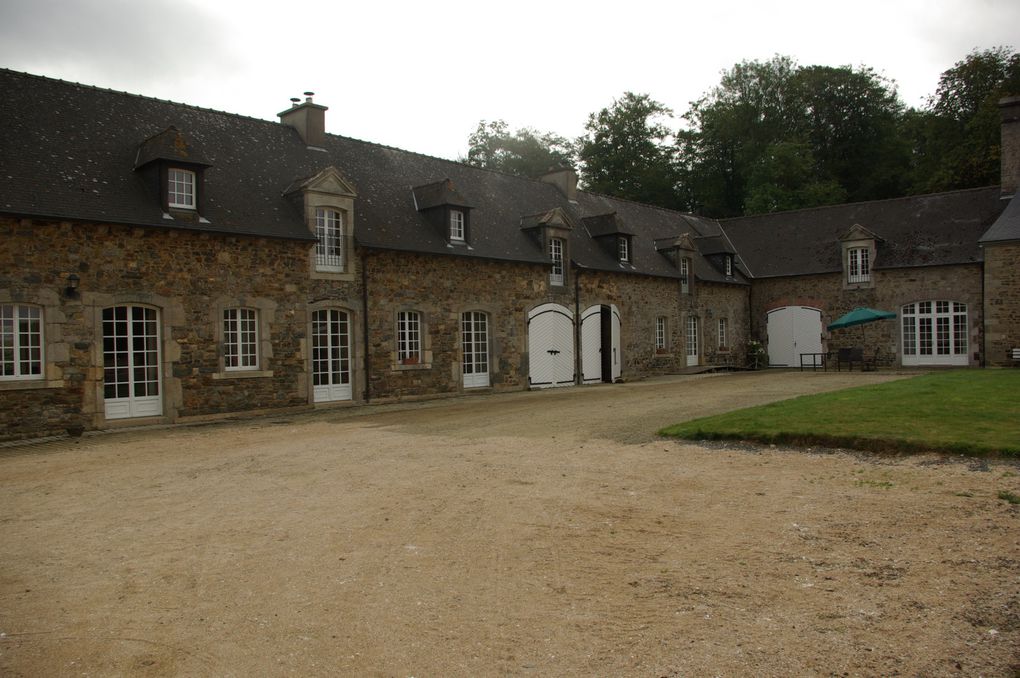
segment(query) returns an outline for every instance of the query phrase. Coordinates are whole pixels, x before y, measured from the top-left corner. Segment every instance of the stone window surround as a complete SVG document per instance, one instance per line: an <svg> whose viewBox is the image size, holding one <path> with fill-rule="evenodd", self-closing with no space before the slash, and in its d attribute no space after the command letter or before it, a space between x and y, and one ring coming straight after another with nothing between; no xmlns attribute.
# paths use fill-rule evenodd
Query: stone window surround
<svg viewBox="0 0 1020 678"><path fill-rule="evenodd" d="M841 253L842 283L843 289L870 289L875 287L875 280L874 269L876 261L876 241L872 239L855 239L841 242ZM849 258L851 250L865 249L867 253L869 272L867 279L859 282L850 282Z"/></svg>
<svg viewBox="0 0 1020 678"><path fill-rule="evenodd" d="M41 310L42 348L42 373L39 377L21 378L0 378L0 391L64 388L63 369L56 363L68 361L69 355L69 346L63 339L63 325L65 317L60 305L60 295L56 290L43 289L36 291L13 294L8 290L0 290L0 303L6 304L38 306Z"/></svg>
<svg viewBox="0 0 1020 678"><path fill-rule="evenodd" d="M345 270L341 272L318 270L316 265L318 241L309 244L309 275L311 279L343 281L354 281L356 276L356 269L357 263L354 256L353 238L354 230L354 221L353 198L340 196L312 191L307 191L304 197L305 207L309 229L313 236L316 232L316 208L330 209L340 212L342 220L342 231L344 254Z"/></svg>
<svg viewBox="0 0 1020 678"><path fill-rule="evenodd" d="M417 307L406 305L394 309L392 318L393 336L393 349L391 353L391 370L399 371L427 370L432 368L433 355L431 348L431 338L429 330L429 315ZM420 349L420 360L416 363L402 363L398 356L399 332L399 314L409 312L418 314Z"/></svg>
<svg viewBox="0 0 1020 678"><path fill-rule="evenodd" d="M270 299L259 297L232 297L224 296L216 299L211 306L210 319L215 329L215 340L217 348L218 371L212 375L213 380L273 377L273 372L269 367L273 354L270 326L275 320L276 302ZM244 308L256 310L257 357L258 363L257 368L226 368L224 356L224 311L234 308Z"/></svg>

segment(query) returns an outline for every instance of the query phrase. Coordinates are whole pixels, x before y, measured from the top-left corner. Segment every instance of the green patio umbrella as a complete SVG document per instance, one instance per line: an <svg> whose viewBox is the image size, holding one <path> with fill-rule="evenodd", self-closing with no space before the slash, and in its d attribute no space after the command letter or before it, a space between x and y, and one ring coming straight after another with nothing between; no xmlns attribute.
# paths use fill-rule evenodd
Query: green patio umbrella
<svg viewBox="0 0 1020 678"><path fill-rule="evenodd" d="M827 326L828 331L869 323L880 320L896 318L896 312L885 311L864 307L859 307L846 314Z"/></svg>
<svg viewBox="0 0 1020 678"><path fill-rule="evenodd" d="M864 307L858 307L846 314L827 326L828 330L840 329L882 320L896 318L896 312L885 311ZM864 331L862 326L862 345L864 342Z"/></svg>

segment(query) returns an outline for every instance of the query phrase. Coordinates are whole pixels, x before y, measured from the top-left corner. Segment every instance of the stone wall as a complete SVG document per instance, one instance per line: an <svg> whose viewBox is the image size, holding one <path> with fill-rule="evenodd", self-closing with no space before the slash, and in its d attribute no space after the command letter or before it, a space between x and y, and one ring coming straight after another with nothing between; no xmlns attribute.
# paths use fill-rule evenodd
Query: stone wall
<svg viewBox="0 0 1020 678"><path fill-rule="evenodd" d="M842 274L829 274L757 279L751 290L751 338L767 343L767 311L786 306L801 305L821 309L823 327L857 307L868 307L900 313L901 306L914 302L929 300L949 300L968 304L970 363L974 367L981 364L982 328L982 265L975 264L872 271L874 287L862 289L844 289ZM862 337L868 351L876 350L900 365L900 325L898 321L878 321L864 326L826 332L825 348L830 351L845 347L862 346Z"/></svg>
<svg viewBox="0 0 1020 678"><path fill-rule="evenodd" d="M682 306L686 300L687 313L696 314L699 322L701 365L744 367L747 362L747 343L750 337L749 322L750 286L697 282L689 299L681 298ZM721 346L719 334L720 319L726 319L726 344Z"/></svg>
<svg viewBox="0 0 1020 678"><path fill-rule="evenodd" d="M1017 366L1016 362L1010 359L1008 352L1015 348L1020 348L1020 243L991 243L984 246L985 268L985 291L984 306L986 322L985 348L987 366Z"/></svg>
<svg viewBox="0 0 1020 678"><path fill-rule="evenodd" d="M148 229L111 225L5 219L0 222L0 300L39 305L43 308L45 381L0 382L0 438L12 438L58 432L73 425L95 428L113 424L104 417L103 380L102 309L115 304L136 304L154 307L159 311L163 421L175 421L183 417L304 404L308 401L305 385L306 357L305 352L308 243L226 236L179 230ZM224 371L221 343L223 309L232 306L257 307L261 322L260 369L247 373ZM70 273L80 276L79 290L72 298L64 292Z"/></svg>
<svg viewBox="0 0 1020 678"><path fill-rule="evenodd" d="M491 261L455 256L427 256L408 253L373 251L363 258L368 281L369 350L370 354L369 399L373 401L463 392L460 314L469 311L482 311L488 315L490 384L492 390L511 390L523 388L527 385L527 311L547 295L547 266ZM416 365L400 365L397 358L397 314L401 311L418 311L422 323L423 361Z"/></svg>

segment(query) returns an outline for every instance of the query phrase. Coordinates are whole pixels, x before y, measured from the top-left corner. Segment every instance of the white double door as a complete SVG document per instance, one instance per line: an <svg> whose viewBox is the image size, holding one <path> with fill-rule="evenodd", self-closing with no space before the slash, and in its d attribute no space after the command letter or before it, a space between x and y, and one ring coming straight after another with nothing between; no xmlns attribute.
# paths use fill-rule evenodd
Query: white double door
<svg viewBox="0 0 1020 678"><path fill-rule="evenodd" d="M461 314L462 366L463 384L464 388L481 388L490 386L489 365L488 318L485 313L477 311L472 311Z"/></svg>
<svg viewBox="0 0 1020 678"><path fill-rule="evenodd" d="M159 311L150 307L130 305L122 305L102 309L104 385L104 414L107 419L159 416L163 414L162 392L160 374L160 334Z"/></svg>
<svg viewBox="0 0 1020 678"><path fill-rule="evenodd" d="M823 330L820 309L801 306L787 306L768 311L767 322L768 350L770 366L799 366L801 354L822 353L822 334Z"/></svg>

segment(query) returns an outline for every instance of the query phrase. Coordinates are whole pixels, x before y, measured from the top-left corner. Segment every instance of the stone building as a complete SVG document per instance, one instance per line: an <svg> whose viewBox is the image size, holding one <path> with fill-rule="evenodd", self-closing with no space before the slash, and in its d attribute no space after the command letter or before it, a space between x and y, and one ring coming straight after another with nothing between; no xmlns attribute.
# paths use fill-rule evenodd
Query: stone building
<svg viewBox="0 0 1020 678"><path fill-rule="evenodd" d="M186 421L245 412L607 382L708 364L738 362L745 349L750 284L717 223L578 190L573 170L556 170L542 180L523 179L325 133L326 108L309 98L281 112L276 123L3 70L0 74L0 238L0 439L149 423Z"/></svg>
<svg viewBox="0 0 1020 678"><path fill-rule="evenodd" d="M720 222L578 190L575 172L560 168L535 181L325 133L326 106L300 99L271 122L0 69L0 406L0 440L127 425L191 421L227 415L473 393L594 384L710 366L744 366L750 339L766 342L773 366L796 365L801 354L863 343L855 330L825 333L824 326L856 305L895 310L899 319L867 327L866 343L897 365L1011 365L1006 351L1020 346L1020 199L1012 198L1017 186L1017 98L1003 103L1003 186L736 219Z"/></svg>

